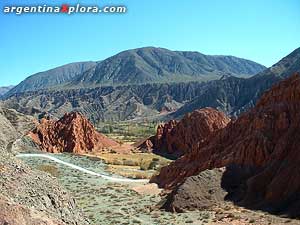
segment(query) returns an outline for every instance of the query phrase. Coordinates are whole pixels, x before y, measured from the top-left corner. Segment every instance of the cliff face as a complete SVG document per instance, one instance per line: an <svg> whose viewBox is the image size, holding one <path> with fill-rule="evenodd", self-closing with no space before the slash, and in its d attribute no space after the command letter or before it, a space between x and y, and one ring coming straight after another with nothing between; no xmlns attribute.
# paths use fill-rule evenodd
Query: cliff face
<svg viewBox="0 0 300 225"><path fill-rule="evenodd" d="M114 146L118 145L118 143L110 139L104 135L97 132L91 123L85 118L80 114L76 112L72 112L64 115L61 119L57 121L42 119L40 123L29 135L33 140L37 144L41 147L42 150L54 153L61 152L84 153L90 151L97 151Z"/></svg>
<svg viewBox="0 0 300 225"><path fill-rule="evenodd" d="M168 123L158 126L156 135L147 140L148 142L144 144L149 148L153 148L155 152L163 154L169 154L178 157L183 155L191 149L199 142L204 142L206 138L216 131L225 127L229 123L230 119L223 113L216 110L212 108L206 108L202 109L196 110L191 113L186 114L183 119L178 122L174 120L170 120Z"/></svg>
<svg viewBox="0 0 300 225"><path fill-rule="evenodd" d="M152 182L158 183L160 187L171 188L171 189L184 182L185 178L191 176L195 175L207 169L217 168L227 166L227 170L224 174L223 178L223 187L228 191L231 198L241 204L259 207L264 207L271 206L279 211L287 210L298 216L297 204L299 207L300 201L298 197L300 193L300 175L299 171L300 153L299 149L300 135L300 77L298 73L281 82L265 93L254 108L248 112L240 116L236 121L232 122L224 129L218 131L203 143L200 143L190 152L161 170L160 174L152 178Z"/></svg>

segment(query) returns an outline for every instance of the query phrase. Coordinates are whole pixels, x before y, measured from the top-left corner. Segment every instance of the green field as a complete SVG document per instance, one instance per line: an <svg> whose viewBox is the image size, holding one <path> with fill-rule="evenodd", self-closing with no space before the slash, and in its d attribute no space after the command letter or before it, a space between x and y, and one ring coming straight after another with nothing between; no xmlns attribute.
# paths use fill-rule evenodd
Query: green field
<svg viewBox="0 0 300 225"><path fill-rule="evenodd" d="M159 123L157 122L140 122L136 123L132 122L120 122L116 123L112 122L103 123L105 122L100 122L96 124L96 129L100 132L108 136L121 142L135 142L142 139L146 138L155 134L156 132L157 127Z"/></svg>

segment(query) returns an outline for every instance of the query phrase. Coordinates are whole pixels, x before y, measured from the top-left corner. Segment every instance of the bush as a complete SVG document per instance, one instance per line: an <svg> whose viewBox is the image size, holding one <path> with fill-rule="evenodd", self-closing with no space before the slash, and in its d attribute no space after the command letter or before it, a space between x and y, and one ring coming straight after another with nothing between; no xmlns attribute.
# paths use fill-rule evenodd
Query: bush
<svg viewBox="0 0 300 225"><path fill-rule="evenodd" d="M123 165L130 166L139 166L139 163L132 160L126 159L127 160L123 160Z"/></svg>
<svg viewBox="0 0 300 225"><path fill-rule="evenodd" d="M151 160L142 160L140 164L140 169L143 170L149 170L150 166L152 162Z"/></svg>
<svg viewBox="0 0 300 225"><path fill-rule="evenodd" d="M55 177L58 177L59 176L59 172L56 166L52 165L41 165L37 167L37 169L48 173Z"/></svg>

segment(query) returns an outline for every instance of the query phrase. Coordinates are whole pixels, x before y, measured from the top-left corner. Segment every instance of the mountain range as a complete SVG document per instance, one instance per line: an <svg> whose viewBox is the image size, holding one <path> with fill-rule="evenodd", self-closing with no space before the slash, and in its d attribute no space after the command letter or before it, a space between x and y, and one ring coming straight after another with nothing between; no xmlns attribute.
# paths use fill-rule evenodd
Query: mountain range
<svg viewBox="0 0 300 225"><path fill-rule="evenodd" d="M205 55L198 52L176 51L160 48L146 47L144 48L135 49L125 51L101 61L95 62L84 62L72 63L32 75L23 81L8 93L7 95L29 91L53 88L60 88L64 89L69 88L106 86L115 85L127 85L151 83L162 83L218 79L223 76L227 76L231 75L241 77L248 77L262 71L265 67L257 63L247 60L231 56L215 56Z"/></svg>
<svg viewBox="0 0 300 225"><path fill-rule="evenodd" d="M56 117L62 117L66 112L79 111L93 122L102 121L114 121L139 119L162 120L181 118L185 113L190 112L198 108L211 107L219 109L229 115L237 115L253 106L262 93L275 83L292 73L300 70L300 47L268 69L254 62L230 56L209 56L196 52L181 52L158 48L142 48L122 52L105 60L97 62L88 62L71 64L33 75L22 82L4 96L2 102L5 107L13 108L24 113L39 116L50 114ZM46 76L50 79L42 79Z"/></svg>

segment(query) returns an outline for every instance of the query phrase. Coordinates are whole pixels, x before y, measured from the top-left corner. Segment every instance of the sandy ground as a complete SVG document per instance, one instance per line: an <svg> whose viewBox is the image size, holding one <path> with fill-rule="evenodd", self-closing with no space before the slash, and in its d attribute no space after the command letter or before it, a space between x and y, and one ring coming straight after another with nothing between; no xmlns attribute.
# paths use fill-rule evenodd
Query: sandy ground
<svg viewBox="0 0 300 225"><path fill-rule="evenodd" d="M133 190L139 194L144 195L157 195L161 193L162 189L159 189L157 185L158 184L151 183L146 184L141 186L141 185L133 187L132 190Z"/></svg>

